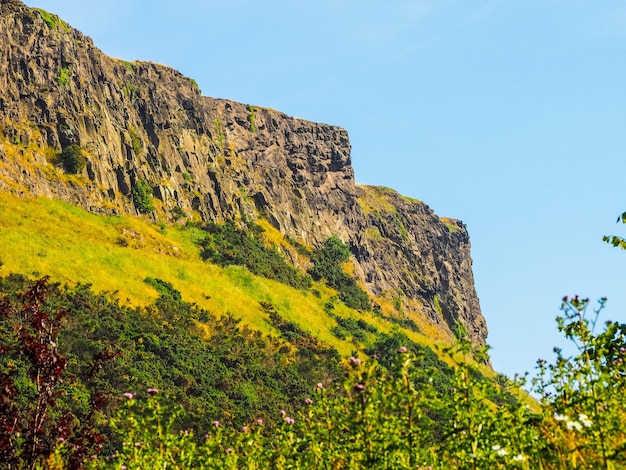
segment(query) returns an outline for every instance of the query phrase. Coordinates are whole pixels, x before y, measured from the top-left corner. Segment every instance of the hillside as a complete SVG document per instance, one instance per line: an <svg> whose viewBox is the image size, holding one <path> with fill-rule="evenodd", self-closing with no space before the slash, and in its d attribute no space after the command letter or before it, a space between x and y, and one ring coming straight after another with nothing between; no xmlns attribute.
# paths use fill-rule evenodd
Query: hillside
<svg viewBox="0 0 626 470"><path fill-rule="evenodd" d="M139 215L157 224L235 221L240 224L258 221L305 246L318 247L333 233L350 246L352 270L361 285L378 305L396 305L391 314L402 315L450 337L460 323L475 345L484 345L487 331L474 288L468 234L462 222L437 217L426 204L402 196L385 188L360 186L355 183L347 132L341 128L292 118L274 110L202 96L194 81L165 66L141 62L126 62L105 56L88 38L50 13L31 9L16 0L2 0L0 24L0 137L0 190L21 197L37 196L60 199L96 214ZM303 271L309 267L295 256L290 260ZM287 256L296 252L285 248Z"/></svg>

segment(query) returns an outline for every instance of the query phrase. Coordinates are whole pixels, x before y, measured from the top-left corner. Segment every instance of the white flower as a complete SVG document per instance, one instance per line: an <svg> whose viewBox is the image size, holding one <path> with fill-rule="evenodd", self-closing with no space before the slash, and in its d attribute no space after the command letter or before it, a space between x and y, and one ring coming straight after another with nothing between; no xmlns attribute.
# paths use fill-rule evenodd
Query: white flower
<svg viewBox="0 0 626 470"><path fill-rule="evenodd" d="M582 424L584 426L588 428L591 427L592 423L592 422L587 415L583 414L579 414L578 416L579 420Z"/></svg>
<svg viewBox="0 0 626 470"><path fill-rule="evenodd" d="M554 417L556 421L569 421L568 417L557 413L556 412Z"/></svg>
<svg viewBox="0 0 626 470"><path fill-rule="evenodd" d="M566 424L567 429L571 431L575 431L574 430L578 431L582 431L583 427L582 427L581 423L580 423L576 421L567 421Z"/></svg>
<svg viewBox="0 0 626 470"><path fill-rule="evenodd" d="M517 462L521 462L525 460L527 458L524 455L520 454L519 454L515 456L514 455L513 460Z"/></svg>
<svg viewBox="0 0 626 470"><path fill-rule="evenodd" d="M493 447L492 445L492 450L494 450L498 456L505 456L509 453L506 451L507 450L502 448L498 445L494 445Z"/></svg>

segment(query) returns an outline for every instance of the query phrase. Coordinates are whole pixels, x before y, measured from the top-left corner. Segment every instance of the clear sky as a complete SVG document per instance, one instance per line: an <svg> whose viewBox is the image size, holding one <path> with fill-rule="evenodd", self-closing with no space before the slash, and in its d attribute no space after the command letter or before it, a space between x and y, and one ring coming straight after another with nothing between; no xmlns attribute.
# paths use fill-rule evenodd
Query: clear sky
<svg viewBox="0 0 626 470"><path fill-rule="evenodd" d="M205 95L281 110L289 115L346 127L351 139L357 183L388 186L427 203L438 215L462 219L470 231L477 293L490 330L489 341L494 368L509 375L533 371L537 358L553 359L552 347L566 344L554 325L562 296L577 294L595 299L606 295L609 300L603 318L626 322L626 254L601 242L603 234L626 234L626 227L614 222L626 208L626 3L621 0L264 0L107 0L99 2L80 0L26 0L27 4L56 13L91 38L105 53L122 59L153 61L171 66L196 80Z"/></svg>

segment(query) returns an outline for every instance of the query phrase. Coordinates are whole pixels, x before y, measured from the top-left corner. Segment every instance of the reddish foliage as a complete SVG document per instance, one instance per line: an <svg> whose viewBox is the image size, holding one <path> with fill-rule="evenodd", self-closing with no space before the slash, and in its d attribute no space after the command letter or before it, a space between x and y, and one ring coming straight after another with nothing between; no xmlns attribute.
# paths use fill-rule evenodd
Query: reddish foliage
<svg viewBox="0 0 626 470"><path fill-rule="evenodd" d="M14 372L0 370L0 461L9 468L33 468L50 456L61 442L65 443L67 469L81 469L86 459L100 451L104 438L94 427L95 415L106 403L106 398L97 392L91 396L89 412L79 420L73 413L54 413L61 391L60 384L72 382L73 378L66 371L67 361L58 348L58 338L66 311L46 312L44 308L48 286L48 276L34 282L32 287L20 296L20 306L16 308L8 298L0 300L0 318L14 322L14 334L0 338L7 344L0 344L0 352L3 356L27 362L29 368L28 374L34 393L34 399L28 400L20 397ZM117 354L102 350L94 359L88 375L93 378L102 367L103 362L112 358Z"/></svg>

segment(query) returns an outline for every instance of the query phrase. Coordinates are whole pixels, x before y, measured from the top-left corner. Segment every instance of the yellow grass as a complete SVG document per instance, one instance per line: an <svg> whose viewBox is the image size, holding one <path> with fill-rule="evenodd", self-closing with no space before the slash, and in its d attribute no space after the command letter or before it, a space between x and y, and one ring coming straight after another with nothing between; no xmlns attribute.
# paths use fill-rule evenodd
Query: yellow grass
<svg viewBox="0 0 626 470"><path fill-rule="evenodd" d="M136 306L146 306L157 298L157 292L143 280L147 277L158 278L171 283L187 301L195 303L217 315L231 314L255 329L267 334L277 334L260 306L261 301L271 303L280 315L339 351L345 357L356 348L351 342L337 339L330 331L337 324L324 310L324 306L336 292L319 283L312 287L322 294L318 297L310 291L303 291L251 274L246 268L235 266L223 268L202 261L196 242L203 234L197 229L185 229L175 226L167 227L164 233L145 219L131 216L106 216L92 214L62 201L44 198L20 198L0 191L0 275L20 273L33 278L49 275L55 281L69 284L90 283L97 292L116 292L118 298ZM337 302L334 312L344 317L362 318L384 332L389 332L394 324L372 314L358 313ZM278 231L261 222L269 241L286 245ZM412 340L432 346L436 342L422 335L407 331ZM423 328L418 315L410 315ZM384 311L389 308L383 299Z"/></svg>

